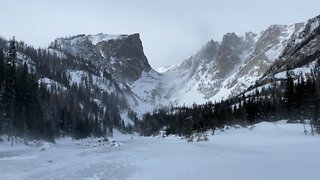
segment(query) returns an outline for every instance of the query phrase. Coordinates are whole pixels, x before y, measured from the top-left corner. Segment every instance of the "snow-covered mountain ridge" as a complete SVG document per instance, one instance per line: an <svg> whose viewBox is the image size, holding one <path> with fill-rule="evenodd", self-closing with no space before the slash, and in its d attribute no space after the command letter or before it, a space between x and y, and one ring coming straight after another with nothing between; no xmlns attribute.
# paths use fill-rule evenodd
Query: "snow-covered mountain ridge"
<svg viewBox="0 0 320 180"><path fill-rule="evenodd" d="M162 72L163 76L168 77L166 82L167 86L165 94L163 98L171 103L180 105L185 104L200 103L204 103L209 100L216 101L237 95L246 90L260 84L265 84L271 81L276 80L280 77L284 78L285 71L290 69L293 76L297 76L301 74L310 74L316 63L319 58L320 50L319 21L320 17L318 16L309 20L305 23L298 23L291 25L272 25L258 35L251 32L245 33L242 37L230 32L224 36L221 42L210 40L196 55L192 56L176 66L169 68Z"/></svg>
<svg viewBox="0 0 320 180"><path fill-rule="evenodd" d="M305 28L305 23L299 23L288 26L286 25L274 25L270 26L264 31L259 34L249 32L242 36L238 36L232 33L226 34L221 42L210 41L195 55L184 61L179 65L167 70L162 74L165 76L172 76L171 81L174 85L170 88L175 90L168 92L168 97L173 97L177 104L189 103L203 103L209 100L214 101L224 99L238 94L255 84L267 71L271 67L287 46L288 42L297 38ZM182 82L177 84L173 82Z"/></svg>
<svg viewBox="0 0 320 180"><path fill-rule="evenodd" d="M90 61L95 67L99 67L101 71L106 71L114 75L117 81L124 82L128 82L133 81L138 79L143 71L149 72L151 68L143 51L142 42L141 42L139 34L125 35L110 35L101 33L96 35L77 35L72 37L66 38L57 38L49 47L50 49L54 49L73 56L76 58L81 59L86 61Z"/></svg>
<svg viewBox="0 0 320 180"><path fill-rule="evenodd" d="M114 94L125 102L125 110L120 110L122 119L127 119L129 111L134 111L141 115L145 112L161 106L201 103L208 101L218 101L239 94L257 83L264 84L275 78L283 77L283 72L289 68L294 72L310 72L315 60L314 56L319 52L320 43L319 28L319 15L305 23L299 23L291 25L273 25L258 34L252 32L248 32L241 36L231 33L225 34L221 42L211 40L194 55L177 65L160 69L161 73L152 69L144 53L142 43L139 34L125 35L110 35L106 34L86 35L79 35L63 38L58 38L51 43L48 49L49 53L54 54L62 59L67 58L72 60L77 66L73 64L67 66L64 71L69 78L69 85L90 86L93 95L92 100L103 108L99 94L105 93ZM48 77L43 77L38 81L44 81L49 86L53 84L66 88ZM20 57L25 57L20 53Z"/></svg>
<svg viewBox="0 0 320 180"><path fill-rule="evenodd" d="M314 67L315 63L320 57L320 28L319 24L320 20L320 16L311 19L307 22L302 30L296 37L289 40L286 47L284 49L282 54L278 57L276 62L272 65L264 75L260 81L267 81L271 78L277 78L277 74L279 77L279 73L282 73L287 70L294 71L298 69L309 69ZM297 75L304 72L300 71L292 75Z"/></svg>
<svg viewBox="0 0 320 180"><path fill-rule="evenodd" d="M126 99L129 108L141 115L146 111L152 110L155 106L155 104L160 104L157 100L158 93L155 88L160 81L161 75L152 69L144 53L141 40L139 34L125 35L111 35L99 33L95 35L78 35L66 38L58 38L50 44L49 49L65 54L66 56L70 56L76 61L80 61L93 67L94 72L93 83L97 85L96 87L104 91L119 94ZM76 70L70 70L71 77L75 77L72 81L78 84L84 84L85 79L92 73ZM108 79L113 79L118 89L114 88L105 88L111 86L106 83Z"/></svg>

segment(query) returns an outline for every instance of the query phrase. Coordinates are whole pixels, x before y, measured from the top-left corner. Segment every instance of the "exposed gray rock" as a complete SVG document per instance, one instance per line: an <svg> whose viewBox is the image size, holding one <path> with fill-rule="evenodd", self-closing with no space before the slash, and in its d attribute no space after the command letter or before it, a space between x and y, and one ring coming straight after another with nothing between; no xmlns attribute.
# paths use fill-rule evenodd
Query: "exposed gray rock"
<svg viewBox="0 0 320 180"><path fill-rule="evenodd" d="M108 35L104 34L90 35L82 35L66 38L57 38L49 47L74 56L84 61L90 61L101 72L106 71L119 83L119 87L125 88L130 97L134 97L129 104L133 107L141 109L138 102L146 103L144 107L148 106L149 110L157 106L172 104L182 104L203 103L209 100L214 101L241 93L257 82L261 83L260 80L262 77L273 78L273 75L289 68L295 68L307 63L311 60L312 55L319 53L320 41L319 30L319 16L308 21L308 23L299 23L288 26L286 25L272 25L258 35L252 32L247 32L243 36L239 36L234 33L229 33L224 36L221 42L211 40L195 54L178 65L170 68L160 75L151 68L143 51L142 43L138 34L128 35Z"/></svg>
<svg viewBox="0 0 320 180"><path fill-rule="evenodd" d="M224 78L235 66L241 62L241 56L244 45L243 42L243 38L238 37L235 33L229 33L225 35L224 36L220 46L217 58L216 59L217 65L216 69L219 71L218 75L220 78Z"/></svg>
<svg viewBox="0 0 320 180"><path fill-rule="evenodd" d="M320 57L320 16L310 19L303 27L300 23L296 25L297 28L302 27L288 42L282 53L272 65L268 69L259 81L259 84L264 84L269 82L276 78L275 75L282 72L295 69L300 67L304 67L311 68L313 67L312 63L317 61Z"/></svg>
<svg viewBox="0 0 320 180"><path fill-rule="evenodd" d="M202 102L209 100L215 101L230 96L236 95L244 91L257 82L269 69L273 65L277 58L288 51L285 49L291 41L295 41L304 28L305 23L298 23L290 26L284 25L272 25L258 35L249 31L243 36L238 36L233 33L229 33L224 36L221 43L211 40L195 55L186 60L179 65L166 71L164 74L166 76L174 74L172 81L181 82L180 84L170 88L171 91L189 94L191 97L198 96L196 99L202 99ZM310 31L304 30L306 34L310 35ZM312 27L315 25L308 25L307 26ZM181 97L178 101L183 101Z"/></svg>
<svg viewBox="0 0 320 180"><path fill-rule="evenodd" d="M54 41L49 47L63 52L66 54L70 54L86 61L89 61L97 67L99 67L102 72L105 68L110 74L114 74L114 76L117 80L122 82L131 81L137 80L140 76L142 72L147 72L151 70L151 68L143 51L143 47L140 38L139 34L125 35L108 35L100 33L96 35L79 35L67 38L59 38Z"/></svg>

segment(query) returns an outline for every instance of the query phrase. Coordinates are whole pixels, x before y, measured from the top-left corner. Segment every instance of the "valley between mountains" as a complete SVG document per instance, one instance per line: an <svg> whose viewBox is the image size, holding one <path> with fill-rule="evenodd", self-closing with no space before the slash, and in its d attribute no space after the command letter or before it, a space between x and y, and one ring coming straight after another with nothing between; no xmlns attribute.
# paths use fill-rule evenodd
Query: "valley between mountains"
<svg viewBox="0 0 320 180"><path fill-rule="evenodd" d="M112 91L104 81L103 72L108 72L125 98L131 109L141 115L145 112L161 106L202 104L211 101L219 101L240 94L259 83L266 84L267 79L283 79L285 71L290 70L295 75L310 74L315 65L316 58L308 62L305 58L319 52L319 16L306 22L289 25L271 25L265 30L258 33L248 32L243 35L237 35L233 33L228 33L224 35L221 42L210 40L197 53L178 64L161 70L163 72L158 72L151 68L143 51L142 43L138 34L128 35L108 35L104 34L90 35L82 35L66 38L58 38L49 46L49 50L61 56L71 55L77 61L83 61L83 63L91 63L96 75L91 75L95 81L91 85L103 90ZM90 72L77 69L68 69L66 73L71 76L70 83L83 84Z"/></svg>

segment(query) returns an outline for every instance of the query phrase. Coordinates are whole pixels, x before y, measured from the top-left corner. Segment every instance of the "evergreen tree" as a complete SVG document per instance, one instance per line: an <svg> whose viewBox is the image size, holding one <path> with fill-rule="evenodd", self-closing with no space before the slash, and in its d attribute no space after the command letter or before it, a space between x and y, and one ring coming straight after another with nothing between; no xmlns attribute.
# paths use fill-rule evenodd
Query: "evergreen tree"
<svg viewBox="0 0 320 180"><path fill-rule="evenodd" d="M8 66L15 67L17 60L17 43L15 39L15 36L13 36L12 40L9 41L9 48L7 58L7 62Z"/></svg>
<svg viewBox="0 0 320 180"><path fill-rule="evenodd" d="M316 93L315 94L313 118L312 119L312 126L313 124L315 128L318 134L319 133L320 135L320 117L319 113L320 107L320 74L320 66L319 61L315 69L313 75L314 73L314 80ZM313 132L312 133L313 135Z"/></svg>
<svg viewBox="0 0 320 180"><path fill-rule="evenodd" d="M13 39L9 41L9 48L6 59L7 63L7 70L5 74L6 78L4 82L3 94L2 96L3 104L5 109L4 115L5 113L4 121L6 128L8 136L13 141L14 132L14 128L15 108L16 85L16 69L15 65L17 57L16 56L16 42L14 36Z"/></svg>
<svg viewBox="0 0 320 180"><path fill-rule="evenodd" d="M286 106L287 116L289 120L290 121L294 120L294 97L294 82L292 77L288 71L286 74L287 78L286 79L286 88L284 93L284 97Z"/></svg>
<svg viewBox="0 0 320 180"><path fill-rule="evenodd" d="M4 133L5 133L7 127L5 126L6 116L4 115L5 113L5 105L3 97L4 93L4 84L6 76L6 68L5 64L4 57L3 49L1 47L0 50L0 135Z"/></svg>

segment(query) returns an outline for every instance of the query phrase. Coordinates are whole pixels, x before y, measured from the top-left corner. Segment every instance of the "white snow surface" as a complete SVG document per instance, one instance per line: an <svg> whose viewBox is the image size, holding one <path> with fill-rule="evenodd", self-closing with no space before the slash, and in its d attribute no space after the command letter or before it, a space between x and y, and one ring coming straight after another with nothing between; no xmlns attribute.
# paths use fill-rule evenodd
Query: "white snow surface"
<svg viewBox="0 0 320 180"><path fill-rule="evenodd" d="M175 67L173 66L175 65L170 65L172 66L168 66L155 68L155 72L156 71L160 73L163 73Z"/></svg>
<svg viewBox="0 0 320 180"><path fill-rule="evenodd" d="M314 31L319 25L319 20L317 19L313 19L313 23L312 21L310 31Z"/></svg>
<svg viewBox="0 0 320 180"><path fill-rule="evenodd" d="M159 137L142 137L135 135L122 135L116 131L114 138L109 138L109 143L99 143L97 139L74 140L67 138L57 140L56 144L42 143L36 143L30 147L19 143L11 147L9 142L0 142L0 179L10 180L25 179L36 179L93 180L99 179L112 180L161 180L165 179L184 180L192 180L196 179L207 180L232 180L237 179L242 180L268 180L272 179L291 180L299 180L303 179L318 180L318 172L316 168L320 166L320 136L304 135L302 124L287 124L282 121L276 123L270 123L264 122L257 124L252 128L231 128L223 132L218 130L214 136L209 135L209 141L188 143L186 139L170 136L163 139Z"/></svg>
<svg viewBox="0 0 320 180"><path fill-rule="evenodd" d="M115 89L109 80L105 79L102 77L96 76L91 74L91 76L88 72L80 70L68 70L67 73L70 77L70 82L68 83L72 84L81 85L81 84L85 85L86 83L86 81L90 81L91 78L92 80L92 84L96 86L100 89L105 91L106 92L114 92L115 90Z"/></svg>
<svg viewBox="0 0 320 180"><path fill-rule="evenodd" d="M159 107L162 102L160 98L160 94L158 93L161 93L163 84L163 80L161 79L164 77L157 72L153 70L146 72L145 71L141 73L141 77L135 81L129 83L129 86L133 94L136 98L137 99L131 99L133 98L128 99L131 107L138 115L140 117L145 113L153 110L154 108Z"/></svg>
<svg viewBox="0 0 320 180"><path fill-rule="evenodd" d="M98 44L99 42L112 40L113 39L118 39L127 35L114 35L99 33L100 34L92 35L88 35L88 38L92 43L94 45Z"/></svg>
<svg viewBox="0 0 320 180"><path fill-rule="evenodd" d="M49 48L48 51L51 55L55 55L61 59L66 58L68 57L62 52L55 49Z"/></svg>
<svg viewBox="0 0 320 180"><path fill-rule="evenodd" d="M275 45L275 46L271 48L267 51L265 53L269 60L273 62L274 61L278 58L284 49L287 43L287 42L292 35L295 34L294 29L295 29L295 25L289 25L291 26L287 26L283 31L283 33L279 38L279 43Z"/></svg>
<svg viewBox="0 0 320 180"><path fill-rule="evenodd" d="M50 90L54 87L61 91L65 91L68 89L65 86L51 79L47 78L40 78L38 81L39 84L43 83L46 87L49 91Z"/></svg>
<svg viewBox="0 0 320 180"><path fill-rule="evenodd" d="M305 78L306 78L312 74L312 70L314 69L316 65L316 61L314 61L304 66L297 68L294 69L289 71L291 75L295 75L297 76L301 75ZM287 78L287 72L285 71L281 72L280 72L276 74L275 73L275 78L279 79L283 79Z"/></svg>

